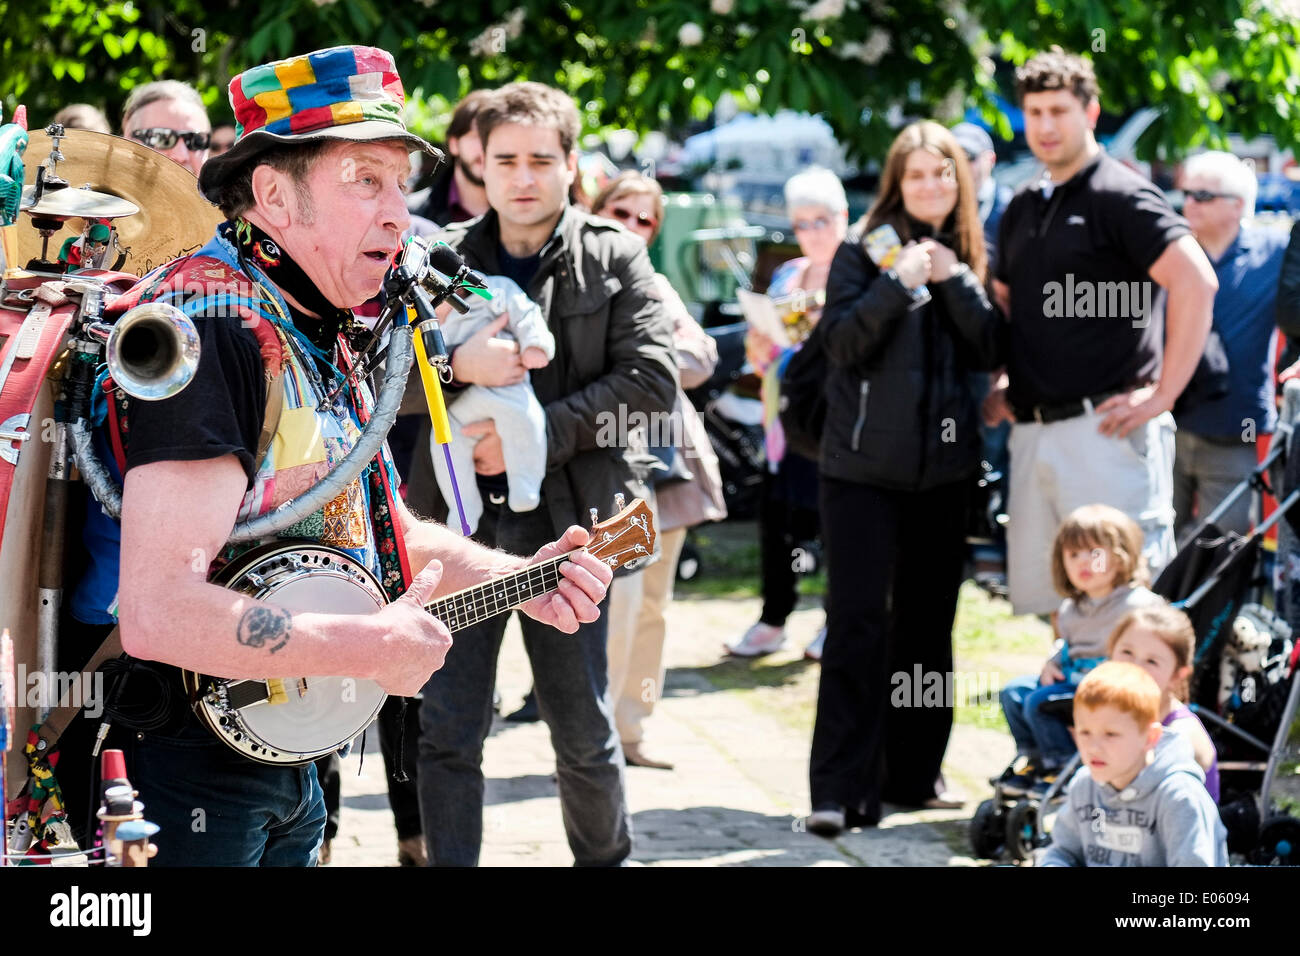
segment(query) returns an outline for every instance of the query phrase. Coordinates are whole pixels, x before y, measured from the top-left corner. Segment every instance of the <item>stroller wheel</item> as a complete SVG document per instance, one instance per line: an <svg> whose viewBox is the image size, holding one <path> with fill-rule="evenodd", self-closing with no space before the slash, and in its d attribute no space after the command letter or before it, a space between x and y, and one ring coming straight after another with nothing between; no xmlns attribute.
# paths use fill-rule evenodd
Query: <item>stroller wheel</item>
<svg viewBox="0 0 1300 956"><path fill-rule="evenodd" d="M970 828L970 838L973 851L976 857L987 859L997 858L1004 842L1005 827L998 803L993 800L985 800L978 807L971 821Z"/></svg>
<svg viewBox="0 0 1300 956"><path fill-rule="evenodd" d="M1029 800L1020 800L1006 813L1005 830L1006 849L1013 860L1022 861L1031 859L1033 850L1039 845L1039 835L1038 807L1037 803Z"/></svg>
<svg viewBox="0 0 1300 956"><path fill-rule="evenodd" d="M1300 866L1300 821L1290 816L1277 816L1265 822L1260 832L1259 848L1255 851L1256 862L1265 865Z"/></svg>

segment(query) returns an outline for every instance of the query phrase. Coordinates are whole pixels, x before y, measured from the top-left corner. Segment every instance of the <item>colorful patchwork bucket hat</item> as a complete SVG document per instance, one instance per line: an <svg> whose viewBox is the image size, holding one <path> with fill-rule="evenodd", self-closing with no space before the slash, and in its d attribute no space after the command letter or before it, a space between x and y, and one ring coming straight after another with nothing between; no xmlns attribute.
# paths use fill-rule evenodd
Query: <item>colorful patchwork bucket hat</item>
<svg viewBox="0 0 1300 956"><path fill-rule="evenodd" d="M200 190L215 203L216 190L252 159L269 148L282 144L330 139L355 141L404 140L413 152L419 150L441 161L443 152L407 130L403 118L404 90L391 53L380 49L361 46L339 46L255 67L236 76L229 84L229 99L235 115L237 139L228 151L205 162L199 178Z"/></svg>

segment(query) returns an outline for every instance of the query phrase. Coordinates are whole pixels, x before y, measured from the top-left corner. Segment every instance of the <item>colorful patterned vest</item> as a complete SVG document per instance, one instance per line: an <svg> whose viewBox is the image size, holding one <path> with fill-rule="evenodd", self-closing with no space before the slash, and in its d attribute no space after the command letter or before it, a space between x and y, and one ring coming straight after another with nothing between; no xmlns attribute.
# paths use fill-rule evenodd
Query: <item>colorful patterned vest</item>
<svg viewBox="0 0 1300 956"><path fill-rule="evenodd" d="M236 317L257 337L269 383L282 371L283 406L275 432L239 507L237 522L257 517L313 488L354 446L373 409L373 397L364 383L342 390L333 407L318 410L334 383L323 381L306 339L291 323L287 303L269 280L252 263L242 268L233 245L221 232L194 254L158 268L111 305L111 313L121 313L139 303L165 301L191 317L205 313ZM324 508L278 534L277 538L301 538L343 549L377 576L391 601L404 593L411 578L400 527L393 516L398 493L397 475L386 444L373 462ZM109 395L107 433L119 470L124 470L130 434L130 398L106 380L103 386ZM226 546L209 568L209 576L242 553L262 542ZM357 358L341 335L339 339L340 367L346 374Z"/></svg>

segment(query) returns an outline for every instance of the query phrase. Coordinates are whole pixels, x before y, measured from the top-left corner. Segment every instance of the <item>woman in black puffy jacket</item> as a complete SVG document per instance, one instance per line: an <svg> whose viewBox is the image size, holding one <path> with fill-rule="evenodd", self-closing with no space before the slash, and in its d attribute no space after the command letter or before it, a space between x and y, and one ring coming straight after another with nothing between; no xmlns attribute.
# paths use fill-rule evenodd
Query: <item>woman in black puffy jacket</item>
<svg viewBox="0 0 1300 956"><path fill-rule="evenodd" d="M964 520L979 466L980 422L970 374L998 366L1002 320L984 292L986 255L968 160L947 129L929 120L907 126L892 144L884 166L878 200L841 245L831 267L822 322L829 368L826 418L821 447L821 506L829 579L829 613L810 766L813 813L806 822L812 831L833 836L845 827L878 823L881 800L907 807L961 805L942 789L940 768L952 723L952 628L965 555ZM903 248L881 249L881 227L892 227Z"/></svg>

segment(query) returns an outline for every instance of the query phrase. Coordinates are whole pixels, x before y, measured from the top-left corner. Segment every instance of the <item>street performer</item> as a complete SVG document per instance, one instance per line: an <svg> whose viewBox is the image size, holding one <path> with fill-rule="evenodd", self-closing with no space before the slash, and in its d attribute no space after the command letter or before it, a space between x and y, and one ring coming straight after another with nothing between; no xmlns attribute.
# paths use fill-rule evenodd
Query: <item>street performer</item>
<svg viewBox="0 0 1300 956"><path fill-rule="evenodd" d="M149 273L115 308L161 299L182 308L197 325L203 350L195 377L179 394L157 402L130 400L115 389L98 439L124 480L119 544L112 529L87 530L92 562L71 604L87 631L117 616L124 650L179 685L176 667L236 679L291 675L346 675L375 680L388 694L413 696L442 665L452 643L447 626L422 609L432 599L583 546L589 535L577 526L527 559L479 546L435 523L416 520L404 506L387 448L335 500L282 534L344 549L377 575L392 603L369 615L291 612L208 583L211 573L236 556L226 540L234 524L260 515L313 488L353 447L375 404L366 385L352 380L333 403L326 401L357 361L345 335L352 309L377 296L410 221L402 192L412 150L442 156L403 125L404 92L390 53L350 45L251 68L228 85L239 136L231 149L204 165L198 186L227 218L203 249ZM314 766L262 765L236 753L199 724L182 697L165 727L128 734L130 777L146 802L148 818L162 826L154 865L315 865L327 814ZM612 572L581 550L560 566L560 589L521 606L527 616L569 634L596 620ZM282 402L268 402L268 382L283 389Z"/></svg>

